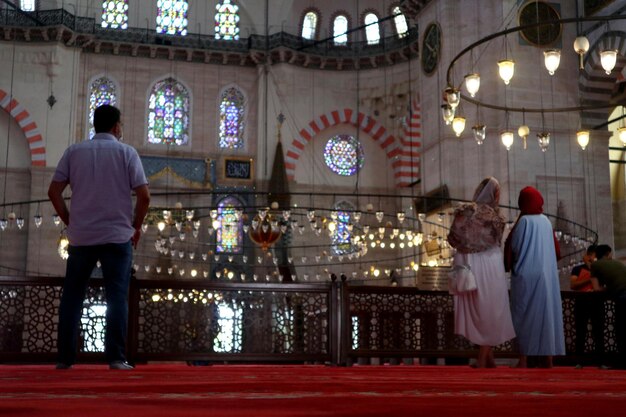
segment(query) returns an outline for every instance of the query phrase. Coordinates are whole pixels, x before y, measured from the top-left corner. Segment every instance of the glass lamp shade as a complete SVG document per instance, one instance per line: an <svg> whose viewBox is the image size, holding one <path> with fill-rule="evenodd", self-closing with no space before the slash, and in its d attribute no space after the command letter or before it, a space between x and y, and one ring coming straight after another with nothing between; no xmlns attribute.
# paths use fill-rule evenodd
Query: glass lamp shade
<svg viewBox="0 0 626 417"><path fill-rule="evenodd" d="M622 143L626 146L626 127L622 127L618 128L618 137Z"/></svg>
<svg viewBox="0 0 626 417"><path fill-rule="evenodd" d="M460 137L463 132L465 128L466 120L465 118L461 116L457 116L456 118L455 116L452 122L452 128L455 133L457 137Z"/></svg>
<svg viewBox="0 0 626 417"><path fill-rule="evenodd" d="M443 119L446 124L446 125L450 125L455 115L455 109L453 108L448 104L445 104L441 106L442 115Z"/></svg>
<svg viewBox="0 0 626 417"><path fill-rule="evenodd" d="M582 69L584 68L583 63L583 55L589 50L590 44L588 39L584 36L580 36L575 39L575 40L573 45L574 49L579 56L579 68Z"/></svg>
<svg viewBox="0 0 626 417"><path fill-rule="evenodd" d="M499 75L506 85L508 85L514 74L514 66L515 64L513 60L507 60L502 60L498 62L499 71Z"/></svg>
<svg viewBox="0 0 626 417"><path fill-rule="evenodd" d="M578 131L577 134L577 141L580 146L584 151L589 143L590 137L590 132L586 130L582 131Z"/></svg>
<svg viewBox="0 0 626 417"><path fill-rule="evenodd" d="M460 101L460 91L457 89L452 87L448 87L445 91L447 103L454 109L459 105Z"/></svg>
<svg viewBox="0 0 626 417"><path fill-rule="evenodd" d="M502 144L506 147L507 151L509 151L514 142L514 134L511 130L506 130L500 133Z"/></svg>
<svg viewBox="0 0 626 417"><path fill-rule="evenodd" d="M617 58L617 50L606 50L601 52L600 51L601 64L607 75L609 75L614 68L616 64Z"/></svg>
<svg viewBox="0 0 626 417"><path fill-rule="evenodd" d="M486 135L486 126L484 125L478 124L472 127L472 129L473 135L475 140L478 145L482 145L485 139Z"/></svg>
<svg viewBox="0 0 626 417"><path fill-rule="evenodd" d="M559 68L561 54L560 50L554 49L544 51L544 62L547 69L550 75L554 75L555 71Z"/></svg>
<svg viewBox="0 0 626 417"><path fill-rule="evenodd" d="M542 132L538 134L537 135L539 146L541 148L542 152L546 152L549 146L550 140L550 133L548 132Z"/></svg>
<svg viewBox="0 0 626 417"><path fill-rule="evenodd" d="M480 75L476 73L470 73L472 74L468 74L464 77L465 81L465 85L467 90L471 97L475 97L475 96L478 91L480 87Z"/></svg>

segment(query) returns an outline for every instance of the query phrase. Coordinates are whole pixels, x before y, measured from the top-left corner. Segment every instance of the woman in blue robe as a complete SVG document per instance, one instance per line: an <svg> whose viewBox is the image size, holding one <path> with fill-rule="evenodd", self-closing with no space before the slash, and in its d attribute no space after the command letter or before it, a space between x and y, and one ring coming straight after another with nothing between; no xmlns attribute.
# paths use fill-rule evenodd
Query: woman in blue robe
<svg viewBox="0 0 626 417"><path fill-rule="evenodd" d="M528 367L527 356L545 356L544 367L552 367L552 356L565 354L565 348L561 299L557 262L559 255L559 248L550 222L543 212L543 197L534 187L527 187L520 191L518 203L521 213L507 240L505 247L505 268L511 271L511 313L520 352L518 367Z"/></svg>

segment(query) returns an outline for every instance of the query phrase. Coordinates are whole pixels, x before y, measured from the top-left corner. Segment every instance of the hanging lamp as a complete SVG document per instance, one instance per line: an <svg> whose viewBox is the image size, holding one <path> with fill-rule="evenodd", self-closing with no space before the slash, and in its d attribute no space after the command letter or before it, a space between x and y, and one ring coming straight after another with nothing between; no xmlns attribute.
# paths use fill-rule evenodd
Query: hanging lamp
<svg viewBox="0 0 626 417"><path fill-rule="evenodd" d="M557 49L552 49L544 51L544 64L550 75L554 75L555 72L558 68L560 63L561 51Z"/></svg>

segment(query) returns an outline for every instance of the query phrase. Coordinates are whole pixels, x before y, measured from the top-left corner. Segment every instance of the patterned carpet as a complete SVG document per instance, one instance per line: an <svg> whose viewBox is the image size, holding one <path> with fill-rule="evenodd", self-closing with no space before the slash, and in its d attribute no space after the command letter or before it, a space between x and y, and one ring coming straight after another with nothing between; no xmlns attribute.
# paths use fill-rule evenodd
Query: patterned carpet
<svg viewBox="0 0 626 417"><path fill-rule="evenodd" d="M135 371L110 371L104 366L80 365L71 370L57 371L50 366L0 366L0 416L61 417L148 416L152 417L227 416L240 417L247 416L455 416L626 416L626 371L564 368L519 370L502 367L488 371L454 366L358 366L348 368L335 368L319 366L246 366L238 365L195 367L175 365L139 365Z"/></svg>

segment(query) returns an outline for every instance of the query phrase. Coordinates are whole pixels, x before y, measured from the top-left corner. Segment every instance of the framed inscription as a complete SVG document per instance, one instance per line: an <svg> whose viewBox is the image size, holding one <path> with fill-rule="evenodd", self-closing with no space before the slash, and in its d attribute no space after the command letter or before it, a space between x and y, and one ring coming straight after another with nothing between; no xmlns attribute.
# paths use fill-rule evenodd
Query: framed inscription
<svg viewBox="0 0 626 417"><path fill-rule="evenodd" d="M252 158L234 158L225 158L224 163L224 178L228 179L243 180L252 181L254 174L254 166Z"/></svg>

